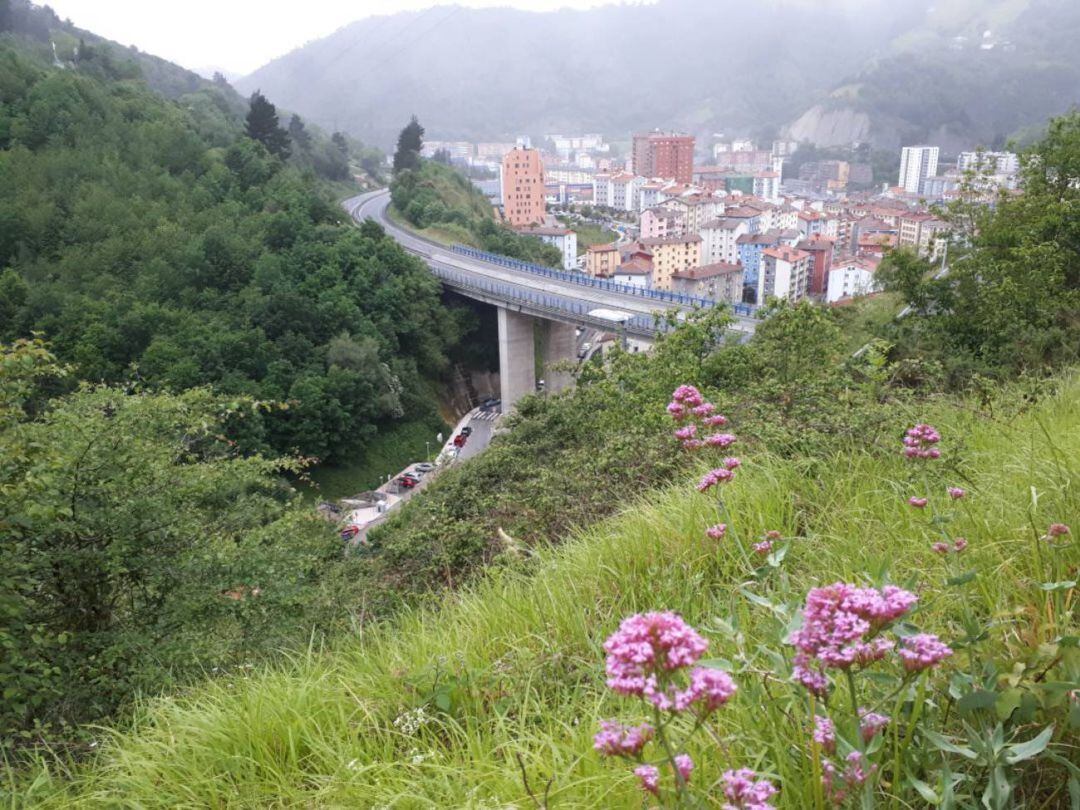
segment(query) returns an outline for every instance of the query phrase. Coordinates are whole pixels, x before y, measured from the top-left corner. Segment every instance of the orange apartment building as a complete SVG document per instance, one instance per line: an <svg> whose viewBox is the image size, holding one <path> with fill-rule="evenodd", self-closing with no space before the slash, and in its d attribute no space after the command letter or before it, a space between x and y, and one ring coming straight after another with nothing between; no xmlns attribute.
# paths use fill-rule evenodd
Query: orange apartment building
<svg viewBox="0 0 1080 810"><path fill-rule="evenodd" d="M502 196L504 217L508 224L514 228L543 225L546 213L544 168L539 150L516 147L504 155L502 162Z"/></svg>

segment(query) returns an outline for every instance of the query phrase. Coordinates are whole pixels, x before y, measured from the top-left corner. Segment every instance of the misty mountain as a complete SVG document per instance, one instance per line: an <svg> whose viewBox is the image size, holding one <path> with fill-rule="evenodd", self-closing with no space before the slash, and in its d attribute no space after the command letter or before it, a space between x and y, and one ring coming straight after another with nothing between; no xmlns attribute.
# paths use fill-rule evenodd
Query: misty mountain
<svg viewBox="0 0 1080 810"><path fill-rule="evenodd" d="M952 0L931 6L923 22L897 38L880 58L873 59L836 86L828 96L810 108L786 130L795 138L829 146L868 140L880 148L896 149L901 143L928 142L939 144L948 155L975 145L1001 147L1010 139L1030 140L1044 128L1047 118L1064 113L1080 102L1080 51L1075 44L1080 36L1080 4L1073 0Z"/></svg>
<svg viewBox="0 0 1080 810"><path fill-rule="evenodd" d="M789 0L749 3L732 0L661 0L655 4L540 13L513 10L442 7L361 20L275 60L235 84L245 93L260 88L275 101L328 127L347 130L368 141L388 146L410 114L418 113L433 138L498 139L557 131L600 131L614 136L653 126L673 127L703 135L715 132L768 136L787 128L794 136L826 145L863 139L890 149L903 139L935 136L956 144L999 142L1069 108L1078 98L1078 49L1070 45L1080 33L1080 5L1073 0L975 0L832 2Z"/></svg>
<svg viewBox="0 0 1080 810"><path fill-rule="evenodd" d="M618 134L645 127L672 126L700 133L765 131L794 118L905 31L914 1L869 0L860 4L782 0L749 3L732 0L662 0L649 6L609 6L586 11L530 12L508 9L445 7L364 19L275 60L235 84L244 93L259 88L275 101L325 126L346 129L367 141L388 146L411 113L419 114L431 137L504 139L520 133L587 130Z"/></svg>

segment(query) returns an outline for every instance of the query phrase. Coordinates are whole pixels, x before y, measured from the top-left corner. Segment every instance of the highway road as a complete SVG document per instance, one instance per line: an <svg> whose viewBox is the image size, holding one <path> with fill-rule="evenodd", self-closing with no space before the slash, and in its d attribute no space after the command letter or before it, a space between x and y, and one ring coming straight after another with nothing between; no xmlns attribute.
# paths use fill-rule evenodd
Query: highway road
<svg viewBox="0 0 1080 810"><path fill-rule="evenodd" d="M649 339L655 335L654 314L676 308L684 312L692 311L693 306L660 298L664 293L640 291L630 294L599 286L596 281L583 276L576 280L569 274L538 269L528 271L523 264L505 260L498 263L473 251L466 255L449 247L425 239L395 224L386 216L391 197L386 189L349 198L342 204L357 223L369 219L376 221L407 250L425 260L434 273L450 287L472 298L494 304L507 304L521 312L610 331L617 331L618 327L609 314L596 312L602 310L625 313L625 332L631 336ZM757 320L743 315L737 315L734 329L747 333L753 333Z"/></svg>

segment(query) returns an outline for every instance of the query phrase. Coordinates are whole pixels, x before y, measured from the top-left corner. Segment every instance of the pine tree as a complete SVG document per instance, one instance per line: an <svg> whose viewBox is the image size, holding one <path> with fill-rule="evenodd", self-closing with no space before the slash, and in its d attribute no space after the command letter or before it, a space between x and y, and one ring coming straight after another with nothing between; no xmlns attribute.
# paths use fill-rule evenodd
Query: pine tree
<svg viewBox="0 0 1080 810"><path fill-rule="evenodd" d="M331 137L331 140L335 147L340 151L342 155L347 157L349 153L349 149L347 140L344 134L340 132L334 132Z"/></svg>
<svg viewBox="0 0 1080 810"><path fill-rule="evenodd" d="M420 163L420 155L423 145L424 128L420 124L414 114L408 124L400 133L397 146L397 150L394 156L393 167L395 173L405 170L416 169Z"/></svg>
<svg viewBox="0 0 1080 810"><path fill-rule="evenodd" d="M250 108L246 118L246 132L249 137L263 144L271 154L283 160L287 159L290 153L290 139L288 133L280 127L275 105L271 103L257 89L250 98Z"/></svg>
<svg viewBox="0 0 1080 810"><path fill-rule="evenodd" d="M307 130L300 116L294 114L290 120L288 128L288 133L291 140L301 151L309 151L311 144L311 135Z"/></svg>

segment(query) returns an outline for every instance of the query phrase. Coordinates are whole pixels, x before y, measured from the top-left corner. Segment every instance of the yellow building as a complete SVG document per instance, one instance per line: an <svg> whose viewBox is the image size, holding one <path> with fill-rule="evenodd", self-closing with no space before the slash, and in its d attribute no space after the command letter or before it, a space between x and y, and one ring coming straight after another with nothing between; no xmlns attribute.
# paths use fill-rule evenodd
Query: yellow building
<svg viewBox="0 0 1080 810"><path fill-rule="evenodd" d="M647 239L640 240L641 246L652 254L653 273L652 280L654 289L672 290L672 274L701 265L701 257L702 237L696 234L689 235Z"/></svg>
<svg viewBox="0 0 1080 810"><path fill-rule="evenodd" d="M587 274L594 277L611 278L618 269L621 263L621 254L614 243L593 245L587 247L585 267Z"/></svg>

